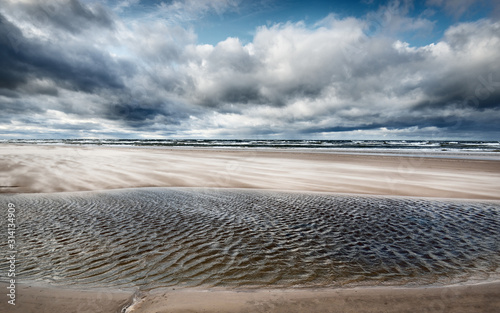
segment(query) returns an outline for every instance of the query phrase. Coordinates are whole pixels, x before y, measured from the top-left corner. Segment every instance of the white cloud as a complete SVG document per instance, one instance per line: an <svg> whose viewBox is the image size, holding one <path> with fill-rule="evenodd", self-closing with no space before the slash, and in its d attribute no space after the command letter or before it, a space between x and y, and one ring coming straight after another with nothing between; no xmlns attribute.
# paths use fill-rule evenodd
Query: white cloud
<svg viewBox="0 0 500 313"><path fill-rule="evenodd" d="M486 20L476 23L459 25L447 31L444 41L421 47L413 47L401 41L390 42L383 38L370 38L363 34L363 21L353 19L335 20L330 19L331 23L327 26L311 30L300 23L263 27L258 30L252 43L245 46L235 39L229 39L215 47L207 46L195 48L202 60L198 65L190 68L190 75L198 75L194 92L209 105L215 105L230 110L225 104L232 106L231 121L236 121L234 127L243 124L234 117L234 113L253 121L257 118L261 121L257 126L272 125L278 133L291 128L306 131L310 129L340 130L365 126L407 128L421 124L425 127L446 127L450 122L449 106L460 107L475 87L478 77L487 73L498 75L500 71L495 63L500 51L498 24ZM491 101L498 101L498 89L491 93ZM464 120L470 112L464 115L454 114ZM479 105L490 106L486 100ZM275 123L276 119L289 123ZM234 96L231 92L239 94L240 98ZM427 106L425 114L421 109ZM242 70L243 65L249 66Z"/></svg>

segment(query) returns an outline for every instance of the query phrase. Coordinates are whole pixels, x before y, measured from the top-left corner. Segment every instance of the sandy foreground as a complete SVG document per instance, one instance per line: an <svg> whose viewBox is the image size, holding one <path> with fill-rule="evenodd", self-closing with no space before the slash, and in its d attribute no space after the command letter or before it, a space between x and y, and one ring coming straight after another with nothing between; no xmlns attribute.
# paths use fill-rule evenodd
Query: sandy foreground
<svg viewBox="0 0 500 313"><path fill-rule="evenodd" d="M364 288L342 289L286 289L230 290L216 289L203 290L197 289L159 290L144 294L121 291L81 291L68 289L31 287L27 285L18 285L16 302L15 306L8 304L6 299L0 301L0 312L38 313L71 312L86 313L111 313L128 312L141 313L193 312L220 313L241 312L254 313L259 312L282 313L327 312L344 313L393 313L437 312L464 313L496 313L500 307L500 282L471 285L421 288ZM0 288L6 290L6 284L0 284Z"/></svg>
<svg viewBox="0 0 500 313"><path fill-rule="evenodd" d="M7 193L52 192L96 190L141 187L198 187L247 188L329 192L430 197L485 199L500 199L500 160L487 160L448 158L410 157L379 155L353 155L333 153L301 152L286 150L257 151L249 150L167 149L58 146L12 145L2 144L0 148L0 192Z"/></svg>
<svg viewBox="0 0 500 313"><path fill-rule="evenodd" d="M59 192L144 187L193 187L246 188L428 197L483 199L500 199L500 160L484 160L456 158L409 157L381 155L301 152L285 150L258 151L246 150L166 149L15 145L0 145L0 193ZM63 288L31 286L20 281L16 287L16 307L9 304L6 292L0 298L0 312L65 312L126 312L159 312L419 312L500 312L500 282L439 287L399 288L386 287L343 289L260 289L256 290L196 289L158 290L148 293L134 295L133 291L107 290L76 290ZM0 288L7 290L7 285L0 283Z"/></svg>

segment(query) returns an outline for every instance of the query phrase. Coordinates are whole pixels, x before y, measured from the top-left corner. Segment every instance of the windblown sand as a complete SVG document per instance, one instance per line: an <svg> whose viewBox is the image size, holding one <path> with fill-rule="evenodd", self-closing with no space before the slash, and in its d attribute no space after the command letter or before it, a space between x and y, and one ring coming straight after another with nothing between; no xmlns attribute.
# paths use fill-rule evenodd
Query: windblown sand
<svg viewBox="0 0 500 313"><path fill-rule="evenodd" d="M0 192L16 193L77 191L143 187L201 187L246 188L305 191L311 191L428 197L491 199L500 199L500 161L486 160L370 155L351 155L328 153L281 151L274 150L268 151L228 151L181 149L162 149L130 148L0 145Z"/></svg>

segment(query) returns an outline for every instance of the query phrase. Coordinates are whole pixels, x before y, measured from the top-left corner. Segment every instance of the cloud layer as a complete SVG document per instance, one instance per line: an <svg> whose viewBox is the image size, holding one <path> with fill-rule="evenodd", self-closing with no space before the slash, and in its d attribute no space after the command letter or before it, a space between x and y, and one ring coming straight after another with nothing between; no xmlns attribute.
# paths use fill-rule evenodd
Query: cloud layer
<svg viewBox="0 0 500 313"><path fill-rule="evenodd" d="M423 46L412 46L402 39L402 32L427 31L433 27L432 20L408 15L409 2L394 2L362 17L340 17L332 14L312 25L303 22L268 25L257 28L252 42L244 43L237 38L229 38L214 45L198 44L196 35L188 24L165 22L164 16L169 14L185 21L209 13L222 15L226 10L237 10L238 1L173 2L159 7L153 18L143 19L125 18L116 14L123 8L70 0L45 1L39 0L8 1L0 9L0 132L4 138L41 137L111 137L320 138L379 138L384 135L393 138L469 138L498 139L500 105L500 22L488 18L451 25L438 42ZM445 1L433 1L433 5L451 8Z"/></svg>

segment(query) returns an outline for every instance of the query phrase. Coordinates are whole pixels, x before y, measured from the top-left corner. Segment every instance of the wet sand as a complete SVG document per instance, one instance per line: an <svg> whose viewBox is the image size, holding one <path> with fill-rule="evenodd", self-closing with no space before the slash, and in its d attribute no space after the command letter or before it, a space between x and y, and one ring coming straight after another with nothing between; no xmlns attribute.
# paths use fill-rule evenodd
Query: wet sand
<svg viewBox="0 0 500 313"><path fill-rule="evenodd" d="M446 285L459 282L500 278L500 231L500 201L373 196L267 191L244 189L178 188L145 188L90 192L18 194L0 196L0 209L14 203L19 211L18 239L19 263L16 268L25 280L89 287L138 288L145 290L161 287L233 287L258 286L263 288L385 286L426 285L435 284ZM0 263L0 273L9 271L9 263ZM8 228L6 223L0 219L0 229Z"/></svg>
<svg viewBox="0 0 500 313"><path fill-rule="evenodd" d="M257 151L253 150L167 149L54 146L12 145L0 145L0 193L41 193L145 187L212 187L334 192L341 193L477 199L500 199L500 160L485 160L454 158L411 157L380 155L359 155L281 150Z"/></svg>
<svg viewBox="0 0 500 313"><path fill-rule="evenodd" d="M69 289L32 287L28 285L18 285L16 306L9 305L6 300L0 302L0 311L16 313L51 313L55 312L102 313L120 313L125 307L127 313L172 313L203 312L207 313L264 312L301 313L305 312L382 313L446 312L455 313L488 313L497 312L500 307L500 282L493 282L473 285L462 285L442 287L412 288L364 288L342 289L281 289L235 290L213 289L206 290L196 289L158 290L143 294L118 290L98 291L78 291ZM5 289L6 285L0 283L0 288Z"/></svg>

